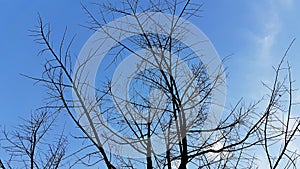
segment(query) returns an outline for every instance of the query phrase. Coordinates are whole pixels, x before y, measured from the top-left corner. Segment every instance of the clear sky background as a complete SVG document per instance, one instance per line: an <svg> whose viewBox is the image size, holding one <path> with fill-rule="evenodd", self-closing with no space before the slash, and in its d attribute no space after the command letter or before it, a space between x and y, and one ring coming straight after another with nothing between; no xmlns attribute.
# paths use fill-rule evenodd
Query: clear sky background
<svg viewBox="0 0 300 169"><path fill-rule="evenodd" d="M205 0L203 8L203 17L190 20L204 32L213 43L221 58L231 55L224 65L228 68L227 88L228 86L227 106L234 105L242 96L248 101L255 101L262 97L266 91L260 81L271 82L274 74L272 66L277 64L286 49L293 38L298 38L289 53L288 58L293 70L293 78L296 79L295 88L300 88L300 20L300 2L295 0L259 0L247 1L233 0L229 1L209 0ZM27 117L31 111L43 105L43 99L46 97L45 90L42 86L36 85L30 80L19 75L21 73L33 76L40 77L42 70L43 57L37 55L40 48L29 35L31 34L28 30L33 29L37 22L38 12L43 17L45 22L50 22L52 27L54 38L59 38L67 25L70 35L77 34L77 37L73 46L73 53L77 54L85 42L92 33L79 25L85 24L87 19L80 5L80 2L87 4L93 1L86 1L74 0L70 1L54 0L32 0L28 1L14 0L0 0L0 113L0 126L5 127L10 130L16 125L21 123L20 117ZM300 103L300 95L298 90L293 97ZM0 158L6 154L0 153ZM296 147L300 148L300 146L294 145Z"/></svg>

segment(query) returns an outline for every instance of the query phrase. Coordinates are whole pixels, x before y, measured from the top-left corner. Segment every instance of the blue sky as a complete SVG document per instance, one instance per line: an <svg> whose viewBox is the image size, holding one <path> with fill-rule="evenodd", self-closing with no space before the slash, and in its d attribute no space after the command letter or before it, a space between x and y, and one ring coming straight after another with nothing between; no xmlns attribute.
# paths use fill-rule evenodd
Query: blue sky
<svg viewBox="0 0 300 169"><path fill-rule="evenodd" d="M79 28L78 23L80 21L79 16L83 14L80 10L80 6L79 1L73 3L63 3L59 1L51 1L51 3L46 1L31 1L30 3L23 1L17 1L15 2L2 0L0 1L1 15L0 13L1 21L0 33L1 41L1 64L0 72L1 82L0 91L2 94L0 98L1 106L2 108L1 113L5 118L0 119L1 124L5 124L9 125L18 123L18 116L23 116L32 110L40 106L41 106L44 95L44 91L42 87L35 85L29 80L19 75L19 73L22 73L39 77L41 75L43 58L37 56L37 53L41 48L33 41L34 38L29 36L31 34L29 30L34 28L37 23L38 12L48 21L54 24L54 29L58 28L63 30L65 26L74 27L73 31L75 31ZM77 19L72 19L74 17Z"/></svg>
<svg viewBox="0 0 300 169"><path fill-rule="evenodd" d="M201 29L213 43L221 58L231 55L224 65L228 68L228 74L227 85L228 89L227 100L227 105L234 105L236 101L243 97L250 102L259 99L266 91L260 81L271 82L273 75L272 65L276 65L287 47L293 38L298 38L290 51L288 58L293 70L293 77L297 80L295 84L295 88L300 88L299 78L300 70L300 55L300 24L299 20L300 14L299 8L300 2L295 0L264 0L242 1L236 0L228 1L206 0L203 9L202 18L192 19L191 21ZM45 22L51 22L54 38L61 36L65 26L68 26L69 35L76 33L77 37L73 47L73 52L77 54L85 42L92 34L78 24L85 24L86 18L79 2L87 3L86 1L74 0L70 1L52 0L11 1L9 0L0 0L0 51L1 55L0 66L0 104L1 110L0 125L10 129L21 122L19 117L25 117L33 110L43 105L43 100L46 96L44 88L39 85L34 85L32 81L19 75L21 73L39 77L42 71L42 64L43 58L37 55L40 48L33 40L28 30L33 29L37 22L38 12L44 18ZM300 103L300 96L299 91L295 94L295 99Z"/></svg>

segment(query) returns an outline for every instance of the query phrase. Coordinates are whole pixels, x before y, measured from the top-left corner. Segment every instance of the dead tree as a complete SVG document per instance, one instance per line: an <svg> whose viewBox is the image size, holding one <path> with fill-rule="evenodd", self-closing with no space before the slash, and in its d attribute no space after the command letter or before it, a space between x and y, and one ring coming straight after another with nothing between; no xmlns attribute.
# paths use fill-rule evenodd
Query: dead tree
<svg viewBox="0 0 300 169"><path fill-rule="evenodd" d="M255 109L261 101L246 107L242 101L230 110L226 110L226 116L214 122L214 126L210 126L208 121L210 114L218 112L210 112L210 106L221 103L214 102L214 93L218 87L224 85L224 70L221 65L217 65L214 70L214 76L210 76L209 69L211 65L199 60L201 48L193 49L195 45L208 42L196 41L192 44L183 43L184 35L190 33L186 27L187 19L199 16L202 8L202 4L193 3L189 0L181 1L149 1L149 5L143 5L137 0L125 0L117 7L110 3L96 4L99 9L100 13L96 15L89 11L87 7L82 6L89 18L88 29L103 34L101 38L92 39L96 42L101 41L96 48L85 51L87 55L84 60L78 60L74 68L70 51L73 39L66 43L66 30L57 50L52 44L49 25L43 23L40 17L37 31L33 31L38 43L42 44L41 54L49 54L44 65L45 69L41 78L32 78L46 84L50 92L50 100L56 106L47 106L58 109L64 109L82 132L84 136L97 150L86 155L98 154L100 160L108 169L115 168L139 168L145 165L148 169L155 168L166 168L171 169L177 162L180 169L186 169L188 165L200 168L256 168L256 160L253 150L258 147L263 147L271 168L278 168L279 164L296 168L295 161L298 157L295 151L288 150L288 146L291 142L299 129L299 119L292 117L293 95L293 81L288 67L287 78L281 78L281 73L286 56L284 55L279 65L275 69L275 78L267 96L268 103L264 111ZM117 93L122 93L122 86L115 86L123 76L111 77L112 79L101 81L99 86L94 86L88 79L93 75L85 73L95 62L95 58L99 55L98 50L106 47L111 43L115 44L110 50L102 53L110 56L106 69L117 68L114 64L119 64L125 55L143 61L130 66L135 66L135 76L131 77L132 92L125 99ZM122 155L123 144L144 158ZM283 146L278 155L271 156L270 149L275 143ZM115 19L114 17L125 17L128 23L122 21L118 25L110 24L107 19ZM169 25L161 26L161 21L156 16L162 16L169 21ZM96 96L92 98L86 92L88 88L96 91ZM282 100L287 96L288 110L284 106ZM286 120L279 118L282 112L287 115ZM106 75L105 70L98 73ZM158 151L163 146L164 152ZM185 71L188 67L191 71ZM73 97L69 94L73 91ZM283 136L284 142L280 142ZM157 140L161 140L157 145Z"/></svg>
<svg viewBox="0 0 300 169"><path fill-rule="evenodd" d="M3 141L5 141L2 147L10 156L7 162L7 168L14 168L20 165L30 169L39 168L56 169L62 166L62 162L66 152L67 142L66 137L62 134L56 133L51 136L51 139L45 139L49 136L51 128L55 121L55 116L48 112L41 112L31 113L30 119L24 119L24 123L15 128L15 131L11 132L3 131L4 137ZM1 162L2 168L4 168L4 166Z"/></svg>

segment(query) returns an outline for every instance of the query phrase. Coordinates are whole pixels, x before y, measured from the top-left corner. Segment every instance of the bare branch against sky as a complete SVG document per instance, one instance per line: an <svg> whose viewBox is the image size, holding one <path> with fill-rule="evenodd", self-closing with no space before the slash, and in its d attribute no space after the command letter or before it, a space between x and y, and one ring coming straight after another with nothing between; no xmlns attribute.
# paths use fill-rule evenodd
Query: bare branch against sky
<svg viewBox="0 0 300 169"><path fill-rule="evenodd" d="M91 34L85 44L78 46L78 35L71 37L72 28L66 27L63 31L52 26L55 22L48 23L45 14L38 15L38 22L36 28L30 30L30 35L39 46L38 58L43 58L41 76L22 75L42 85L45 96L43 104L12 131L4 129L0 144L10 158L0 160L0 168L23 168L105 168L109 169L126 168L165 168L169 169L220 168L297 168L298 150L294 147L299 135L300 117L295 104L296 83L293 77L293 69L287 57L296 39L292 40L284 53L275 59L270 59L272 45L281 27L274 23L280 20L280 16L274 15L273 20L268 20L266 29L273 34L262 38L258 37L262 51L259 55L254 50L252 59L248 59L249 63L254 59L264 62L264 66L274 70L267 80L261 79L266 72L256 73L258 65L252 66L253 75L244 74L243 78L248 77L247 83L238 81L233 83L229 80L231 67L239 66L228 62L227 57L219 56L212 42L199 28L199 23L205 16L205 4L195 0L124 0L102 2L80 5L87 21L80 28ZM238 93L242 93L234 102L227 103ZM277 6L271 5L270 16ZM249 104L249 100L244 98L255 95ZM260 88L254 88L253 84L257 86L263 82ZM222 43L226 48L230 41ZM239 90L244 86L249 91ZM230 18L222 19L229 22ZM291 8L289 4L284 8Z"/></svg>

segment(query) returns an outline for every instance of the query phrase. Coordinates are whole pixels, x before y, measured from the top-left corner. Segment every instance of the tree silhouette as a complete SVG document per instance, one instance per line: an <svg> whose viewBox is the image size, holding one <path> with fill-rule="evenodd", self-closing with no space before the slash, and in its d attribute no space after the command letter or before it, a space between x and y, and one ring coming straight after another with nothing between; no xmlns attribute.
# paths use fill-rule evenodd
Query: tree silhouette
<svg viewBox="0 0 300 169"><path fill-rule="evenodd" d="M86 141L84 146L72 155L84 152L71 166L81 163L88 167L105 165L107 169L118 168L140 168L145 165L147 169L158 168L174 168L185 169L189 166L200 168L257 168L257 160L254 150L258 148L263 149L270 168L296 168L296 161L299 156L295 150L289 149L288 145L292 142L299 130L299 117L292 117L293 97L293 81L289 65L285 60L293 40L277 67L274 67L275 73L273 84L264 84L270 91L267 97L247 106L241 99L232 109L226 109L222 117L212 117L224 110L223 103L215 101L215 96L225 84L225 70L220 61L216 66L211 62L200 60L210 56L203 52L209 43L209 39L189 39L190 43L185 43L185 37L192 32L188 19L201 16L202 4L188 0L180 1L174 0L150 1L146 5L137 0L123 0L117 6L111 3L96 3L95 8L99 9L99 13L93 14L86 6L81 5L88 17L88 24L86 28L93 31L98 36L92 36L93 48L89 48L91 44L86 44L88 50L83 50L84 58L77 57L75 66L70 52L74 37L68 43L66 30L57 49L53 44L49 24L44 24L40 16L38 29L33 31L36 41L44 47L39 53L45 57L44 70L42 78L31 78L43 83L49 90L49 103L44 107L54 109L65 110L84 136L77 137ZM97 85L91 84L90 77L94 76L91 68L97 67L97 58L101 54L109 57L104 68L99 71L101 81ZM109 76L111 69L117 69L121 70L118 76ZM263 101L267 102L264 109L256 109ZM87 91L95 91L95 97L91 97ZM89 147L94 147L96 151L88 151ZM130 78L131 83L123 83ZM120 22L108 22L115 19ZM211 106L220 107L212 110ZM125 18L125 20L119 20L115 18ZM163 25L167 19L169 24ZM129 92L124 94L128 88Z"/></svg>

